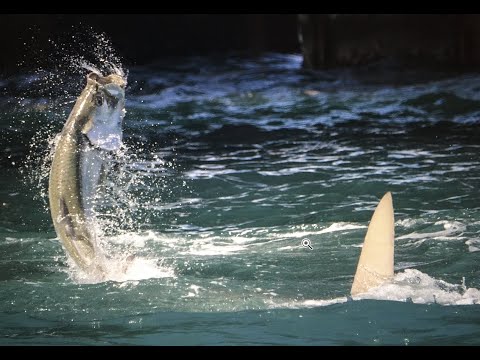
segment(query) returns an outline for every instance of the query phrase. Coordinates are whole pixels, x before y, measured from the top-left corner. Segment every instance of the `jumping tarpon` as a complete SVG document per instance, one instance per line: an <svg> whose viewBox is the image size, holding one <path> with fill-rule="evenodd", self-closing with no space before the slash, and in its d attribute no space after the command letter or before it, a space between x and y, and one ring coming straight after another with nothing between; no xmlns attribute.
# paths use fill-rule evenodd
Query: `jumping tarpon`
<svg viewBox="0 0 480 360"><path fill-rule="evenodd" d="M102 270L101 264L98 260L97 243L93 223L92 200L98 188L101 173L104 162L104 153L118 150L122 144L122 123L125 112L125 91L126 81L122 75L112 74L106 76L93 72L87 76L87 82L86 86L77 100L57 140L49 177L49 200L52 219L56 232L68 254L82 270L89 272Z"/></svg>

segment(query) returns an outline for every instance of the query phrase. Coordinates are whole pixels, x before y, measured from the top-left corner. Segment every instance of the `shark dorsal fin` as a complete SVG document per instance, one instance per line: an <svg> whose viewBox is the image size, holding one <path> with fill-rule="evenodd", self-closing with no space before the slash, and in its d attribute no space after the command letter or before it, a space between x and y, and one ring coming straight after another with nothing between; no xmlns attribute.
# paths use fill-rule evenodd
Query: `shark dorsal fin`
<svg viewBox="0 0 480 360"><path fill-rule="evenodd" d="M375 287L392 278L394 274L394 215L391 192L387 192L380 201L375 210L370 222L364 242L351 290L351 296L368 291L370 288Z"/></svg>

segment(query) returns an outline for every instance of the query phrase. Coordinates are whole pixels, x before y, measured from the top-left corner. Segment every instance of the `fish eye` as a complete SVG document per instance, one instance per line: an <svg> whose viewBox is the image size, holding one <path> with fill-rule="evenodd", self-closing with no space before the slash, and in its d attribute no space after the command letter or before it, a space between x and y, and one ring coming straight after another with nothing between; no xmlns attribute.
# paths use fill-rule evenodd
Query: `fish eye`
<svg viewBox="0 0 480 360"><path fill-rule="evenodd" d="M96 106L102 106L103 102L103 97L99 94L98 94L94 96L94 102Z"/></svg>

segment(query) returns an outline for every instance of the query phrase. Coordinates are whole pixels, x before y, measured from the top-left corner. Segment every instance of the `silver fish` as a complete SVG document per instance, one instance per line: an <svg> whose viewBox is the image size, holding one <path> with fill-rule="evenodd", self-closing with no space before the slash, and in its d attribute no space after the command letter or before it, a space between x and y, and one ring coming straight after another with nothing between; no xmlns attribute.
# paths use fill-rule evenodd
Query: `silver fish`
<svg viewBox="0 0 480 360"><path fill-rule="evenodd" d="M98 259L97 244L93 224L92 200L97 192L105 156L105 152L117 151L122 146L122 124L125 111L125 91L126 81L122 76L115 74L105 76L92 72L87 77L87 82L86 86L77 100L59 136L56 146L50 171L49 184L49 200L52 219L56 232L69 256L73 259L80 268L87 272L102 271L101 265Z"/></svg>

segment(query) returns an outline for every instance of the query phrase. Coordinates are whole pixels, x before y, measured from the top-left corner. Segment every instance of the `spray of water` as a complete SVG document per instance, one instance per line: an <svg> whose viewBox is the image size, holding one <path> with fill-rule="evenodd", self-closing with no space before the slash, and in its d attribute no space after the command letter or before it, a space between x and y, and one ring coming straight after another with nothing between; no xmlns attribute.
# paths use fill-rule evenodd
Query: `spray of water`
<svg viewBox="0 0 480 360"><path fill-rule="evenodd" d="M113 73L126 78L128 74L106 34L99 34L91 30L81 35L72 35L72 41L49 40L52 47L52 54L48 57L55 60L54 66L45 66L45 61L35 69L21 95L16 97L19 115L33 112L31 116L38 121L46 118L30 141L30 151L20 171L26 183L38 189L36 197L41 203L45 211L49 213L48 200L48 177L58 135L78 95L85 84L85 75L90 72L105 75ZM69 273L76 282L95 282L107 280L121 281L151 277L173 276L173 271L163 266L153 254L136 254L126 234L131 234L148 225L151 215L147 210L153 201L148 201L147 189L165 189L165 183L161 175L165 170L165 165L162 159L154 154L142 159L142 147L133 145L129 147L125 145L117 154L107 154L105 159L108 169L106 178L94 201L95 224L98 244L103 254L102 259L107 272L103 278L93 278L84 274L68 259ZM41 103L42 107L31 105ZM118 241L112 242L112 237Z"/></svg>
<svg viewBox="0 0 480 360"><path fill-rule="evenodd" d="M123 68L122 60L116 52L107 36L91 29L72 29L72 35L66 34L62 39L49 39L48 55L40 50L32 58L36 59L33 69L25 78L19 91L13 98L11 102L15 105L16 123L20 126L26 126L28 122L36 122L35 126L38 130L32 136L29 143L30 151L20 169L24 180L30 185L38 187L39 191L36 197L43 204L44 210L48 211L48 194L47 190L48 174L54 150L55 138L60 131L77 97L85 85L85 76L91 71L101 74L115 73L127 77L128 73ZM36 41L33 36L31 42ZM17 65L22 66L22 61Z"/></svg>

